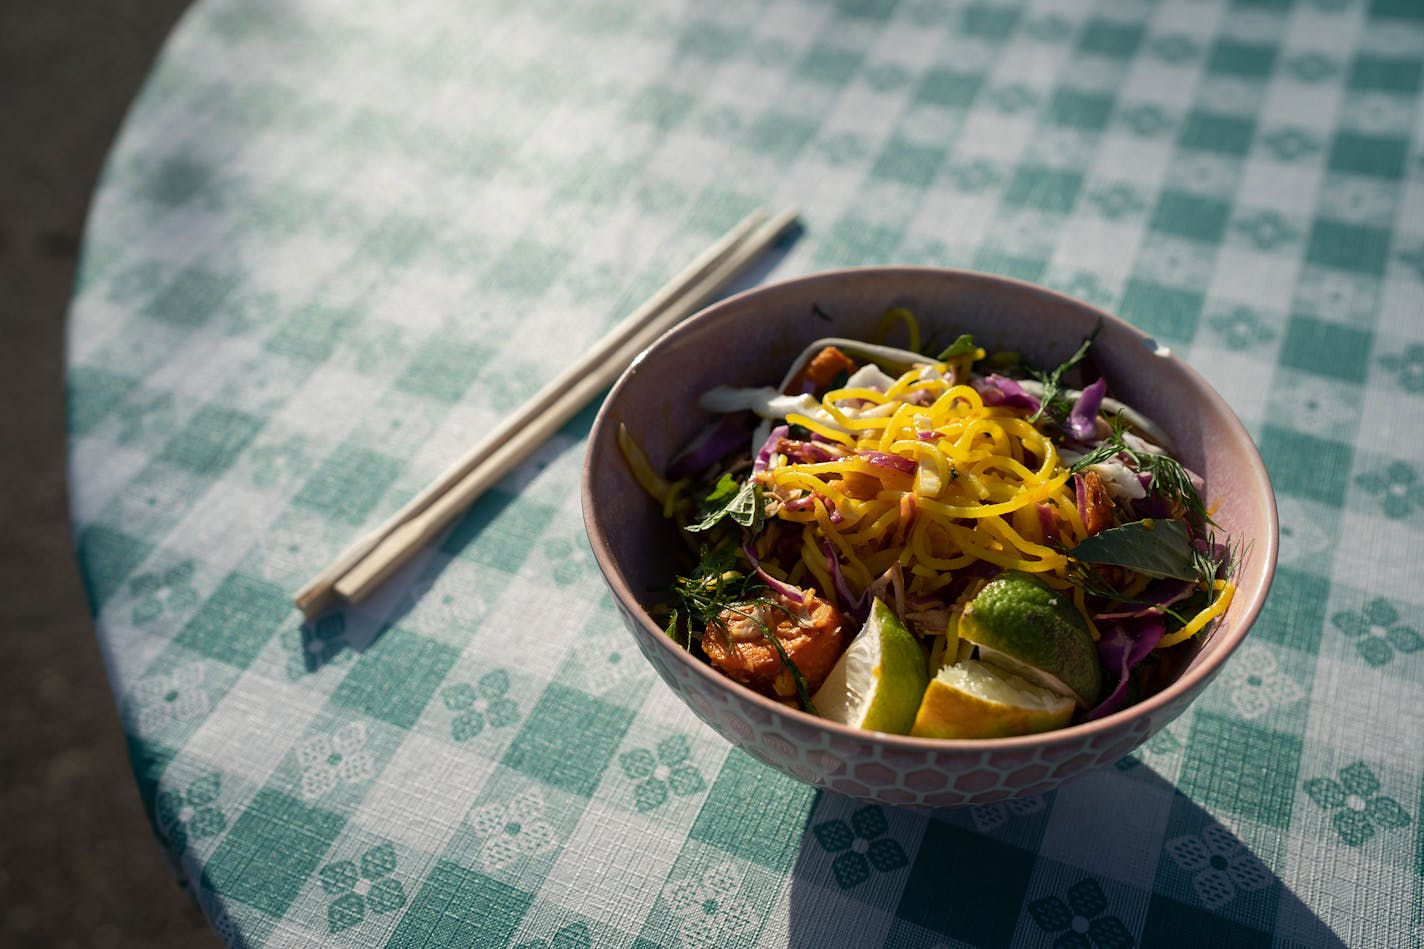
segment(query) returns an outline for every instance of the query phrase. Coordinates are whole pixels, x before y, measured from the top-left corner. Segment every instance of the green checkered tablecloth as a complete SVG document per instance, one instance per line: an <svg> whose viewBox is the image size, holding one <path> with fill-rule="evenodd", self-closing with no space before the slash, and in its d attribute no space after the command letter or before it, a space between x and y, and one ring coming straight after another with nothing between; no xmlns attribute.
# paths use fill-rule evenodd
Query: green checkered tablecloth
<svg viewBox="0 0 1424 949"><path fill-rule="evenodd" d="M733 0L712 4L626 0L198 1L168 44L124 127L96 195L69 327L70 450L76 541L141 795L161 845L222 938L232 945L615 947L690 946L1420 946L1424 940L1424 4L1417 0L958 0ZM1199 703L1132 757L1043 797L927 816L838 798L772 772L709 732L655 677L620 624L584 541L577 491L588 412L565 429L367 606L303 627L288 597L364 528L378 522L744 212L756 204L803 207L805 230L757 280L861 263L969 266L1041 282L1119 312L1200 367L1256 436L1278 491L1283 549L1273 597L1250 639Z"/></svg>

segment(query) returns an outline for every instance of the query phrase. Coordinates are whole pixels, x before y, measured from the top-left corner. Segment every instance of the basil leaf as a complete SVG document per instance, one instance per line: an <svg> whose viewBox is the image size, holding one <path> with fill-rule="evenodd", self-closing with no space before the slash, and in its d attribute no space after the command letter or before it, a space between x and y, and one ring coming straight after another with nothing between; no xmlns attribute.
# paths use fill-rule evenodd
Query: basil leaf
<svg viewBox="0 0 1424 949"><path fill-rule="evenodd" d="M686 528L690 532L701 532L709 529L728 516L737 523L754 531L759 530L763 521L762 487L760 483L750 480L740 484L729 474L723 474L714 488L704 501L704 513L702 519Z"/></svg>
<svg viewBox="0 0 1424 949"><path fill-rule="evenodd" d="M937 360L942 362L957 357L973 354L978 349L971 334L962 334L948 347L938 355Z"/></svg>
<svg viewBox="0 0 1424 949"><path fill-rule="evenodd" d="M1092 535L1067 552L1079 562L1122 566L1153 577L1192 580L1199 577L1187 528L1181 521L1166 519L1133 522Z"/></svg>

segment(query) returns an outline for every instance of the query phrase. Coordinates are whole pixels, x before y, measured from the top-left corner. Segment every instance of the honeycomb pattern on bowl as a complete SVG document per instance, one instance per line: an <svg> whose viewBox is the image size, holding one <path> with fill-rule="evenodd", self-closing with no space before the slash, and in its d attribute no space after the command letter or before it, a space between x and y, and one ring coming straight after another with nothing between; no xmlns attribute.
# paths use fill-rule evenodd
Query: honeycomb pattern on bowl
<svg viewBox="0 0 1424 949"><path fill-rule="evenodd" d="M1209 681L1209 677L1148 715L1126 716L1039 736L1003 748L1002 743L944 742L851 732L793 710L779 708L648 636L638 617L620 604L620 613L649 662L668 685L706 723L735 746L798 780L858 799L919 809L971 806L1039 796L1092 769L1109 766L1132 751L1182 712Z"/></svg>

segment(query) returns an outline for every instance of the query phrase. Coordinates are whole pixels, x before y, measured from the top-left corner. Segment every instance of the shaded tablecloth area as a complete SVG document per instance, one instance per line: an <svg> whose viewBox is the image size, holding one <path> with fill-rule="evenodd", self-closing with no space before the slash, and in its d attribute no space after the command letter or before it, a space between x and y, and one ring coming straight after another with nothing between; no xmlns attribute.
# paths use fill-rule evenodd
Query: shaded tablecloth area
<svg viewBox="0 0 1424 949"><path fill-rule="evenodd" d="M993 2L742 0L712 6L603 0L352 5L322 0L199 0L170 42L127 121L96 196L69 326L70 456L78 549L141 793L159 841L220 935L232 945L805 946L1409 945L1424 939L1424 595L1418 586L1424 501L1424 9L1409 0ZM289 595L361 531L381 520L743 213L755 205L803 207L805 228L748 281L866 263L966 266L1040 282L1120 313L1206 373L1256 437L1276 487L1284 536L1274 593L1250 639L1195 708L1124 761L1042 797L928 815L848 801L774 773L716 737L658 682L619 623L584 542L576 489L590 411L568 426L371 602L303 627Z"/></svg>

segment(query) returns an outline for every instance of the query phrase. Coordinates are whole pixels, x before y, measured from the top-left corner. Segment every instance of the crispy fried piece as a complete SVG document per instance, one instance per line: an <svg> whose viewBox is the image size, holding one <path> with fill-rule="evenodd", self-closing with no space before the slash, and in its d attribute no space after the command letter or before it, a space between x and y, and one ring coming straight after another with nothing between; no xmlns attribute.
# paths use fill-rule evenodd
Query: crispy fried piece
<svg viewBox="0 0 1424 949"><path fill-rule="evenodd" d="M788 388L788 394L799 394L803 392L821 393L828 389L842 371L852 373L858 368L855 362L842 351L833 346L828 346L815 355L792 381Z"/></svg>
<svg viewBox="0 0 1424 949"><path fill-rule="evenodd" d="M776 648L767 638L768 632L775 636L804 679L808 690L813 692L821 685L848 643L843 616L835 605L804 590L803 602L798 605L778 593L770 594L771 603L750 603L723 610L707 628L701 643L711 663L729 677L763 694L781 700L796 695L795 679L790 670L784 666Z"/></svg>
<svg viewBox="0 0 1424 949"><path fill-rule="evenodd" d="M1085 489L1085 520L1084 524L1087 535L1091 536L1113 526L1114 517L1112 500L1101 478L1096 472L1089 470L1081 475Z"/></svg>

